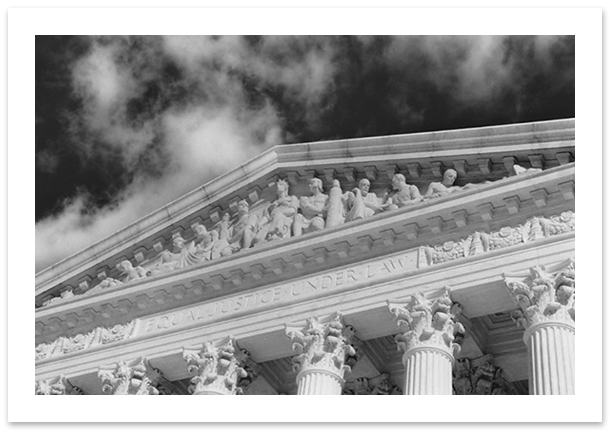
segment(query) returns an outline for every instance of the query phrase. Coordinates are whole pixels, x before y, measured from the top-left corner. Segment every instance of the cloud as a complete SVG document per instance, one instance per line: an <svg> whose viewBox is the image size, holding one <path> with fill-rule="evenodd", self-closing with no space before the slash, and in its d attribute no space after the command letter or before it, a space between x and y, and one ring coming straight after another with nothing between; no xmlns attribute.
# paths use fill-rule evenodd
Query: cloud
<svg viewBox="0 0 610 430"><path fill-rule="evenodd" d="M76 62L73 69L73 88L82 103L82 111L75 113L73 119L74 143L84 148L86 163L98 163L107 159L109 153L119 151L118 162L132 180L106 205L98 207L89 193L84 191L65 203L62 213L44 219L36 224L36 267L37 271L99 240L200 185L248 160L264 150L282 142L282 122L270 100L263 96L254 104L250 103L244 83L249 79L260 85L278 84L290 88L296 96L306 101L315 99L327 83L323 54L317 53L290 60L277 70L251 54L240 38L223 38L218 41L206 38L165 38L161 44L159 40L145 40L138 43L125 38L93 39L88 53ZM140 117L130 114L130 105L138 101L151 83L157 85L159 97L145 100L150 106L140 111ZM171 84L166 82L162 71L163 55L174 59L182 71L177 80ZM186 97L173 97L176 87L190 89ZM280 47L264 46L265 50L275 53ZM40 156L41 163L52 158ZM299 80L306 84L299 89Z"/></svg>
<svg viewBox="0 0 610 430"><path fill-rule="evenodd" d="M363 36L358 38L333 36L178 36L84 37L86 48L69 62L72 92L79 105L67 114L69 126L57 142L70 146L68 153L76 153L90 184L64 203L63 211L36 222L36 271L99 240L200 185L250 159L271 146L294 140L351 137L448 126L447 118L474 117L470 108L483 115L500 115L502 121L520 119L520 113L535 106L543 106L546 95L552 93L560 100L556 87L573 86L573 39L551 36L437 36L415 37ZM37 153L37 171L51 175L61 170L60 143ZM554 80L544 79L553 72ZM499 104L503 109L488 109Z"/></svg>

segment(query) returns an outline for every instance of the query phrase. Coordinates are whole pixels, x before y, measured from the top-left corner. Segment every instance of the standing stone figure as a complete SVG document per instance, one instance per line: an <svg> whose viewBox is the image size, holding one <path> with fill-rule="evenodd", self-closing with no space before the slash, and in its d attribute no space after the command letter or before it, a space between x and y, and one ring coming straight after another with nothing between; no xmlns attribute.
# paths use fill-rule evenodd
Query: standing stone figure
<svg viewBox="0 0 610 430"><path fill-rule="evenodd" d="M412 205L422 201L422 197L417 187L406 183L406 177L399 173L393 176L391 183L392 183L392 187L396 192L389 196L383 207L387 210L392 210L406 206Z"/></svg>
<svg viewBox="0 0 610 430"><path fill-rule="evenodd" d="M326 204L326 228L331 228L335 226L343 224L345 222L346 214L346 204L348 197L348 193L344 194L341 188L340 183L337 179L333 179L333 186L329 193L329 197Z"/></svg>
<svg viewBox="0 0 610 430"><path fill-rule="evenodd" d="M312 194L310 197L302 196L299 201L299 207L301 212L296 215L293 227L295 236L299 236L305 233L324 229L325 225L324 215L326 203L329 197L322 193L322 181L316 177L309 180L309 188Z"/></svg>
<svg viewBox="0 0 610 430"><path fill-rule="evenodd" d="M220 225L219 241L214 244L213 251L219 252L223 256L232 254L242 249L247 249L251 247L257 229L258 221L258 217L254 214L249 214L249 204L244 200L240 200L237 205L238 217L235 223L231 227L229 224L230 217L226 214L224 215Z"/></svg>
<svg viewBox="0 0 610 430"><path fill-rule="evenodd" d="M293 222L299 206L299 201L297 197L289 195L289 183L281 179L276 182L277 195L277 199L267 207L263 216L259 224L259 228L253 243L257 243L270 240L282 239L291 237L291 233Z"/></svg>

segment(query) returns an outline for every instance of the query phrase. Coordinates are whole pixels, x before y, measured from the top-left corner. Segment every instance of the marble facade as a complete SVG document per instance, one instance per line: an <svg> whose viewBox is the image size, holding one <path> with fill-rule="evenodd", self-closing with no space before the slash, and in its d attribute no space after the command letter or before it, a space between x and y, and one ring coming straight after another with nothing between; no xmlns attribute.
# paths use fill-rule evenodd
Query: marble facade
<svg viewBox="0 0 610 430"><path fill-rule="evenodd" d="M36 394L216 394L363 395L574 394L575 274L574 119L463 130L278 146L98 243L36 275Z"/></svg>

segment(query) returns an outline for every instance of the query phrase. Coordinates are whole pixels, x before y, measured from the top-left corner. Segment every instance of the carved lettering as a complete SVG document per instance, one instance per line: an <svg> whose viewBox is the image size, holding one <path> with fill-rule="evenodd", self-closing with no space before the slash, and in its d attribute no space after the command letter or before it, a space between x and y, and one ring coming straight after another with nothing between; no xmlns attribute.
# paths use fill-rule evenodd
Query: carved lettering
<svg viewBox="0 0 610 430"><path fill-rule="evenodd" d="M153 330L154 328L154 324L156 320L156 319L152 318L154 319L150 319L147 321L146 330L145 329L146 333L147 333Z"/></svg>
<svg viewBox="0 0 610 430"><path fill-rule="evenodd" d="M328 275L327 275L320 277L321 281L321 288L324 289L333 286L333 277Z"/></svg>

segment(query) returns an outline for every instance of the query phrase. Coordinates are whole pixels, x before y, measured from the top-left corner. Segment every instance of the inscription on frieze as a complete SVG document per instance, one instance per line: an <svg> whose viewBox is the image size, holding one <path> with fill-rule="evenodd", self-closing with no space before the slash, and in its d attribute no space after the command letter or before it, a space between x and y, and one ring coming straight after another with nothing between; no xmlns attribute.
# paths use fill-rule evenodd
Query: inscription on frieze
<svg viewBox="0 0 610 430"><path fill-rule="evenodd" d="M143 319L138 327L134 337L147 336L162 331L196 324L203 321L213 321L229 315L256 310L272 309L280 305L285 305L325 295L331 291L338 291L351 288L359 284L364 285L371 281L378 282L384 278L397 274L403 274L417 269L418 257L418 250L413 250L401 255L347 268L284 284L228 297L212 302L158 316Z"/></svg>

